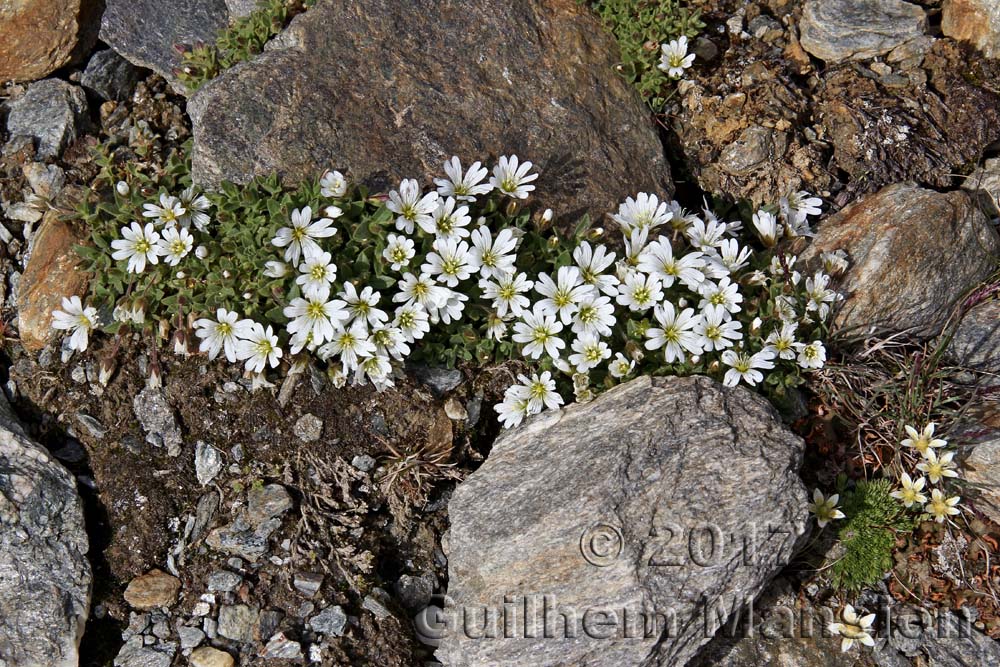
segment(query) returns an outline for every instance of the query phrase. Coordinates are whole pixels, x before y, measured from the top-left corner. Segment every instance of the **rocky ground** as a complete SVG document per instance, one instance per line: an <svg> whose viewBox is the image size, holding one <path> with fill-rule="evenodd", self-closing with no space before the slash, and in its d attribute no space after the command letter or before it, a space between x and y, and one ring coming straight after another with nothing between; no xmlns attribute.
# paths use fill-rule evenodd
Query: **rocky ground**
<svg viewBox="0 0 1000 667"><path fill-rule="evenodd" d="M0 665L113 665L120 667L263 665L582 664L593 665L984 665L1000 663L1000 414L997 410L1000 175L1000 14L989 0L691 0L707 25L693 46L698 58L660 114L651 114L616 71L617 47L585 5L574 0L473 1L463 8L380 0L360 5L318 0L254 58L190 93L178 76L181 55L254 7L240 0L141 1L30 0L0 14L0 250L1 380L12 411L0 413ZM492 410L521 367L410 367L389 391L334 386L311 366L260 392L235 367L151 349L142 337L101 338L67 361L49 318L62 297L88 288L72 247L88 238L71 215L103 168L93 149L111 146L116 160L158 169L190 140L196 180L205 185L274 172L293 180L335 164L379 192L402 176L433 171L451 153L537 155L557 224L604 212L635 190L655 191L698 209L703 196L759 204L803 188L824 198L824 217L799 262L816 264L822 250L844 249L852 262L838 286L846 297L833 322L844 354L832 387L860 364L875 373L878 352L857 356L856 338L905 334L904 361L920 366L921 351L942 342L951 375L934 386L969 399L949 435L964 462L969 513L953 530L929 522L897 541L894 574L854 598L881 618L875 649L841 654L837 637L766 630L790 611L823 627L847 598L823 577L828 545L809 527L807 488L831 485L840 472L859 479L876 464L834 422L823 386L812 387L779 413L760 397L701 378L641 378L588 404L549 414L501 437ZM515 585L556 592L576 606L640 599L715 620L645 641L492 644L435 635L428 615L444 594L473 607L520 591ZM723 529L727 560L674 570L635 562L590 563L617 539L642 555L663 556L682 508L693 521ZM953 633L947 637L889 630L922 613ZM781 524L785 534L745 534L750 525ZM738 569L747 548L768 558ZM152 367L160 368L162 386L148 383ZM587 532L613 522L612 533Z"/></svg>

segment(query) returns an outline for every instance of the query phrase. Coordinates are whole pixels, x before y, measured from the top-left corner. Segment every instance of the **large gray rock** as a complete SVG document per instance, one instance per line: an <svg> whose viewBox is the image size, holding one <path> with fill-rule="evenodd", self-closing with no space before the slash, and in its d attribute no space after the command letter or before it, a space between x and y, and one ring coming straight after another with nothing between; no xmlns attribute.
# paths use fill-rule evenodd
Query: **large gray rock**
<svg viewBox="0 0 1000 667"><path fill-rule="evenodd" d="M112 49L106 49L93 54L81 78L81 85L90 90L103 99L122 101L127 100L132 94L139 79L139 70L129 62Z"/></svg>
<svg viewBox="0 0 1000 667"><path fill-rule="evenodd" d="M885 54L897 47L922 35L926 28L926 18L922 7L901 0L806 0L799 27L801 44L806 51L822 60L832 63L846 60L871 58Z"/></svg>
<svg viewBox="0 0 1000 667"><path fill-rule="evenodd" d="M45 449L28 439L10 411L5 399L0 395L0 664L21 667L76 667L79 659L78 648L89 610L91 590L91 570L86 555L88 548L82 506L73 477Z"/></svg>
<svg viewBox="0 0 1000 667"><path fill-rule="evenodd" d="M449 602L444 613L448 628L436 656L448 667L507 664L599 666L685 665L728 616L755 596L789 559L808 529L807 494L797 474L803 456L803 442L787 430L765 400L743 389L728 389L706 377L641 378L609 391L592 402L541 415L498 438L485 464L457 488L449 504ZM489 638L483 639L484 607L491 615ZM504 628L496 627L506 608L515 610ZM567 638L567 624L576 638Z"/></svg>
<svg viewBox="0 0 1000 667"><path fill-rule="evenodd" d="M1000 238L974 200L964 191L942 193L918 187L910 182L889 186L848 206L819 225L816 237L800 258L807 264L814 263L822 252L841 249L847 252L850 266L840 282L839 291L847 296L833 319L837 328L864 335L874 332L905 332L917 338L930 338L940 333L958 299L995 271L1000 250Z"/></svg>
<svg viewBox="0 0 1000 667"><path fill-rule="evenodd" d="M35 143L37 156L42 159L56 158L69 143L76 138L86 120L87 106L86 96L81 88L58 79L47 79L30 84L24 95L10 104L7 120L7 129L12 141L19 136L30 137Z"/></svg>
<svg viewBox="0 0 1000 667"><path fill-rule="evenodd" d="M167 2L160 0L107 0L101 24L100 38L133 64L153 70L168 80L177 92L186 92L173 71L181 66L181 53L177 46L193 47L201 43L213 44L219 31L228 26L229 14L226 0L171 0Z"/></svg>
<svg viewBox="0 0 1000 667"><path fill-rule="evenodd" d="M957 40L970 42L990 58L1000 58L1000 4L995 0L944 0L941 27L944 34Z"/></svg>
<svg viewBox="0 0 1000 667"><path fill-rule="evenodd" d="M197 183L212 187L224 180L245 183L255 175L275 173L290 181L315 177L332 166L380 191L397 184L400 178L441 174L443 161L457 154L466 166L476 159L492 164L500 154L513 153L540 166L536 203L574 221L585 211L599 221L627 193L639 190L667 193L672 186L660 143L648 113L626 81L614 70L618 49L584 4L569 0L472 0L461 2L377 0L361 3L322 0L300 16L254 60L234 67L203 87L187 106L193 122L193 174Z"/></svg>
<svg viewBox="0 0 1000 667"><path fill-rule="evenodd" d="M1000 300L992 298L975 305L965 312L953 333L947 349L948 355L955 363L964 368L975 372L983 385L990 386L1000 385Z"/></svg>

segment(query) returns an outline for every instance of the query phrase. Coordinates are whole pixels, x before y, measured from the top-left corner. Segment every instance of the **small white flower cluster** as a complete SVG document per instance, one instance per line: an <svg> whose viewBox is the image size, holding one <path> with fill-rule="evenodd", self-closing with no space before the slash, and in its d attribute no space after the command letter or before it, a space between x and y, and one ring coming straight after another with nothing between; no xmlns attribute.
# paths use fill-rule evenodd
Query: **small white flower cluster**
<svg viewBox="0 0 1000 667"><path fill-rule="evenodd" d="M506 155L490 170L477 161L465 169L457 156L444 163L445 177L435 179L436 189L425 192L414 179L404 179L385 201L396 232L385 234L381 256L396 285L386 293L349 279L336 286L341 267L324 244L338 233L338 219L342 218L349 184L338 171L323 174L319 193L328 200L318 217L309 205L294 210L270 241L280 256L260 268L268 278L287 279L293 296L281 311L288 321L256 322L224 307L193 322L200 349L214 359L220 354L256 374L277 366L283 356L282 339L293 356L305 350L327 362L339 385L353 374L355 383L370 382L380 390L393 384L393 369L434 326L460 321L471 303L488 312L485 335L496 341L512 340L538 372L520 376L495 409L506 427L520 423L526 416L563 404L552 369L572 377L577 401L593 396L589 374L597 369L618 380L633 373L645 350L661 351L663 364L700 364L722 375L725 385L758 385L779 360L804 369L822 368L826 358L821 341L798 340L799 327L824 319L839 296L828 287L829 275L820 271L802 280L792 256L775 257L767 270L750 270L752 251L735 236L742 223L721 221L706 208L701 216L647 192L626 199L612 217L625 238L622 257L590 238L572 247L572 263L532 276L519 269L517 252L526 232L517 227L491 230L485 217L472 217L477 199L494 193L516 206L534 190L533 163ZM174 267L190 253L195 242L191 227L202 234L209 223L209 200L189 189L178 197L162 194L157 204L144 205L147 224L131 223L112 244L114 260L127 261L129 273L140 273L161 258ZM818 214L818 200L800 192L781 200L779 218L762 210L754 216L754 225L766 245L779 236L809 234L808 216ZM55 313L54 327L73 330L73 345L82 350L96 314L76 300ZM741 285L775 293L773 313L754 320L746 330L739 319L745 306ZM142 322L143 313L115 311L119 321ZM121 182L118 194L128 194L128 186ZM547 224L552 214L547 210L540 220Z"/></svg>
<svg viewBox="0 0 1000 667"><path fill-rule="evenodd" d="M923 459L914 467L924 474L914 479L906 472L902 473L900 479L901 488L890 494L900 500L906 508L921 507L936 522L943 523L948 517L960 514L959 504L960 496L948 496L940 487L950 478L957 478L958 474L955 468L953 451L944 452L948 441L934 437L935 426L934 422L927 424L920 432L908 424L904 427L908 437L901 441L901 447L916 449ZM923 492L928 480L939 487L932 489L930 500ZM936 454L938 449L942 451L941 455Z"/></svg>

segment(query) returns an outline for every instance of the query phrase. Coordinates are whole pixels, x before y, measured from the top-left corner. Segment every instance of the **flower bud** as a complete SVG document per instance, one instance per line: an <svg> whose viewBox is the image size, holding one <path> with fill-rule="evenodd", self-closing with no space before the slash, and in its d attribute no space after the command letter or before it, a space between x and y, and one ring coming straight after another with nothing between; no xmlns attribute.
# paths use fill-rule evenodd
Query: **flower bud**
<svg viewBox="0 0 1000 667"><path fill-rule="evenodd" d="M542 214L541 218L544 223L548 223L552 221L553 217L553 212L551 208L547 208Z"/></svg>
<svg viewBox="0 0 1000 667"><path fill-rule="evenodd" d="M207 258L209 253L207 248L202 245L198 245L195 250L195 255L198 259L203 260Z"/></svg>
<svg viewBox="0 0 1000 667"><path fill-rule="evenodd" d="M115 187L118 194L124 197L128 195L130 191L130 188L127 182L123 181L118 181Z"/></svg>
<svg viewBox="0 0 1000 667"><path fill-rule="evenodd" d="M173 341L174 353L180 356L187 357L189 353L187 330L182 328L175 331Z"/></svg>
<svg viewBox="0 0 1000 667"><path fill-rule="evenodd" d="M227 279L231 278L232 275L230 271L226 270L224 270L222 274L223 278Z"/></svg>
<svg viewBox="0 0 1000 667"><path fill-rule="evenodd" d="M176 278L182 280L187 277L184 271L178 271L176 274Z"/></svg>
<svg viewBox="0 0 1000 667"><path fill-rule="evenodd" d="M268 261L265 265L264 275L271 278L281 278L285 276L288 270L288 265L279 261Z"/></svg>

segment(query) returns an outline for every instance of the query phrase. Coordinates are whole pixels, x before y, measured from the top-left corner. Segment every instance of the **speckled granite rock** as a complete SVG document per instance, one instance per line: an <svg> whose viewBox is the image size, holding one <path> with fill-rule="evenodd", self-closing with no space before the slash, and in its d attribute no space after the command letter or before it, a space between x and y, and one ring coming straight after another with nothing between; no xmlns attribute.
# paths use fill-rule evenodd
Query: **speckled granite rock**
<svg viewBox="0 0 1000 667"><path fill-rule="evenodd" d="M802 47L814 56L831 63L846 60L871 58L882 55L903 44L922 35L926 28L926 19L923 8L902 0L806 0L800 24L801 40Z"/></svg>
<svg viewBox="0 0 1000 667"><path fill-rule="evenodd" d="M356 3L322 0L302 15L257 58L233 68L202 88L189 103L194 135L193 168L195 181L211 187L223 180L246 182L255 175L276 172L290 181L316 175L333 166L379 190L396 184L401 177L421 178L442 172L442 163L454 153L466 163L479 159L491 162L506 152L534 161L541 170L535 203L573 221L584 212L599 220L627 194L640 190L668 193L672 188L662 149L648 113L624 79L614 70L617 48L585 6L575 0L475 0L460 3L384 0Z"/></svg>
<svg viewBox="0 0 1000 667"><path fill-rule="evenodd" d="M448 626L436 657L449 667L506 664L599 666L684 665L734 610L759 593L788 560L807 529L807 493L798 476L804 443L786 429L767 401L743 389L728 389L706 377L641 378L609 391L592 402L541 415L499 437L485 463L456 489L450 502ZM489 637L483 640L484 610L492 610ZM500 620L507 607L517 610L504 627ZM576 638L567 638L567 623Z"/></svg>

